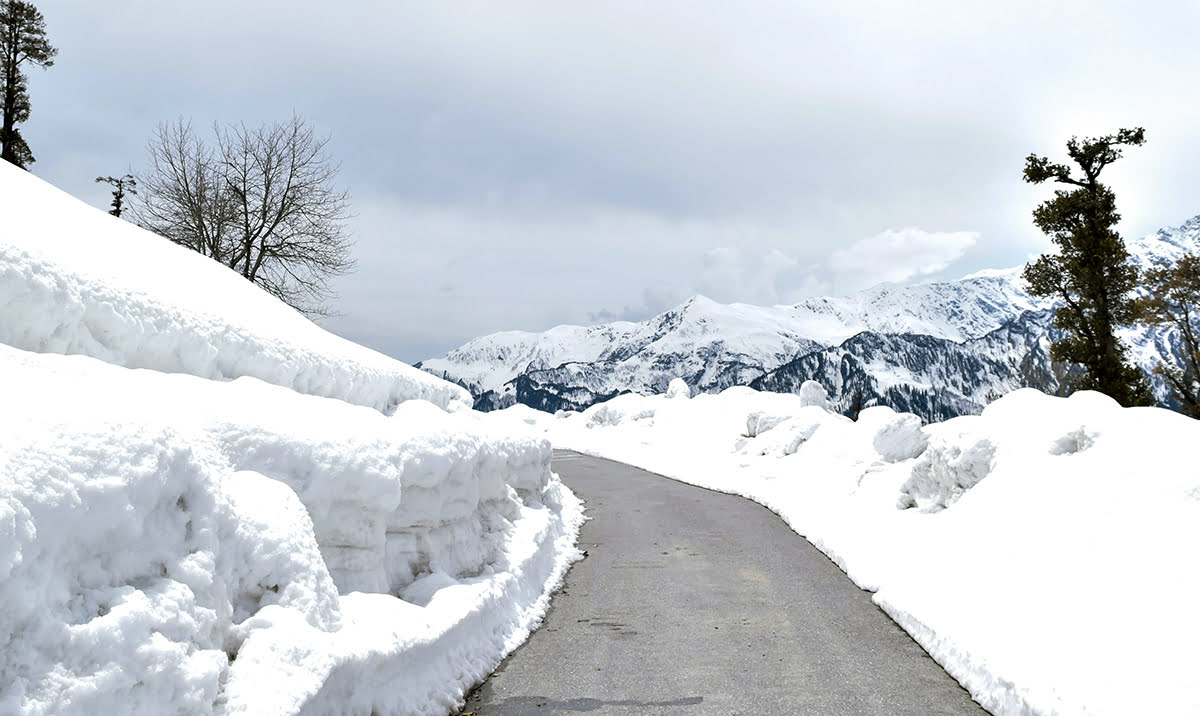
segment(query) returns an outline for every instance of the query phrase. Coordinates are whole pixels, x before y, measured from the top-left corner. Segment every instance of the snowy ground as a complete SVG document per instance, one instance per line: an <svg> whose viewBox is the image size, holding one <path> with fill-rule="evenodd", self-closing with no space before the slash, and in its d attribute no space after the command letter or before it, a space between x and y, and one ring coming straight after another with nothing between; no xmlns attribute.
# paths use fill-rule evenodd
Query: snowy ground
<svg viewBox="0 0 1200 716"><path fill-rule="evenodd" d="M549 416L518 405L489 418L550 436L555 445L636 465L680 480L749 497L769 507L830 556L894 618L987 708L996 714L1200 714L1200 614L1194 604L1200 589L1200 479L1191 449L1200 441L1200 423L1157 408L1123 409L1100 394L1085 392L1064 400L1029 390L1016 391L989 406L983 414L923 427L917 418L881 407L866 409L855 423L822 407L823 389L809 382L800 396L760 393L744 388L690 398L680 381L671 396L623 396L578 414Z"/></svg>
<svg viewBox="0 0 1200 716"><path fill-rule="evenodd" d="M188 713L296 714L445 713L535 627L571 560L582 515L580 502L549 472L550 443L488 423L469 411L466 391L329 334L215 263L90 208L0 161L0 617L0 713L47 714Z"/></svg>
<svg viewBox="0 0 1200 716"><path fill-rule="evenodd" d="M82 204L0 161L0 646L0 713L445 713L535 626L575 552L581 505L550 472L548 441L764 502L829 555L984 704L995 713L1200 713L1200 614L1193 604L1199 591L1200 479L1190 452L1200 438L1200 423L1157 409L1122 409L1096 393L1061 399L1021 390L990 405L983 414L923 428L915 418L874 407L853 422L825 410L819 386L792 397L739 389L691 398L679 384L665 397L626 396L561 419L518 407L486 416L470 413L465 391L323 331L216 264Z"/></svg>

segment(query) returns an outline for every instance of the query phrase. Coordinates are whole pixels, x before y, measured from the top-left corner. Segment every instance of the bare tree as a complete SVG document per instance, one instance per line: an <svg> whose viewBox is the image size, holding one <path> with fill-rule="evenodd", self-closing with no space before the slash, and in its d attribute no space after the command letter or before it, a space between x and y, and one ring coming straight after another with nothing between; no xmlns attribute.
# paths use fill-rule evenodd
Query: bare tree
<svg viewBox="0 0 1200 716"><path fill-rule="evenodd" d="M312 316L329 315L326 302L334 296L328 281L353 270L352 245L346 226L349 215L349 195L335 187L338 168L324 151L329 138L318 137L303 119L295 115L289 121L248 128L244 125L214 126L215 148L205 144L183 119L160 127L147 146L151 166L138 180L141 200L134 211L140 224L168 238L219 261L303 313Z"/></svg>
<svg viewBox="0 0 1200 716"><path fill-rule="evenodd" d="M172 124L160 124L147 146L149 165L137 180L141 188L140 199L130 210L139 224L177 243L223 263L230 246L234 222L232 203L222 175L222 161L194 133L191 124L181 118Z"/></svg>

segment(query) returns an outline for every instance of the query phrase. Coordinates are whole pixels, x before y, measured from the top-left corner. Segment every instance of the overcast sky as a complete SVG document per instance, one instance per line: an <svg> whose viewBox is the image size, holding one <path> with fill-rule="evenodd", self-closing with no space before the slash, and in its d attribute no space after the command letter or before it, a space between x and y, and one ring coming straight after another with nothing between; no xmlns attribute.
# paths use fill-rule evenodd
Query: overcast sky
<svg viewBox="0 0 1200 716"><path fill-rule="evenodd" d="M699 292L723 302L791 303L809 295L846 293L882 281L923 281L1020 264L1049 246L1030 223L1030 212L1051 190L1021 183L1024 156L1034 152L1064 159L1064 140L1144 125L1148 141L1105 172L1117 194L1125 235L1142 235L1200 213L1200 58L1195 39L1200 3L1077 1L937 2L652 2L448 2L262 0L36 0L59 55L54 68L30 71L33 114L22 130L37 159L33 173L101 208L110 196L93 178L143 167L146 141L158 123L184 116L202 128L217 120L255 124L301 114L332 139L328 149L342 162L341 183L352 195L358 271L338 282L340 316L323 322L333 331L409 362L438 355L482 333L619 319L642 320Z"/></svg>

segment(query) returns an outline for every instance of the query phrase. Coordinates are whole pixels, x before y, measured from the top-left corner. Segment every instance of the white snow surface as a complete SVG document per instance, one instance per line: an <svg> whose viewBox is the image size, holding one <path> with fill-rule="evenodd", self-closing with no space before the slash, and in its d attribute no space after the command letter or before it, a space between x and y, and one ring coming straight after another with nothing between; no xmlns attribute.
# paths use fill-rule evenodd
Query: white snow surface
<svg viewBox="0 0 1200 716"><path fill-rule="evenodd" d="M0 168L0 213L0 343L40 353L84 354L126 367L185 373L222 381L247 375L303 393L331 397L390 413L404 399L425 399L447 409L469 407L472 401L467 391L393 359L329 333L225 267L141 229L87 205L6 162Z"/></svg>
<svg viewBox="0 0 1200 716"><path fill-rule="evenodd" d="M0 575L0 714L445 714L538 624L576 551L574 539L583 518L581 504L549 470L551 447L545 439L495 425L464 409L464 391L326 333L215 263L84 206L5 163L0 173Z"/></svg>
<svg viewBox="0 0 1200 716"><path fill-rule="evenodd" d="M1200 535L1200 480L1189 448L1200 440L1200 422L1157 408L1124 408L1092 391L1058 399L1030 389L1018 390L989 405L982 413L924 427L915 417L878 406L863 410L857 423L794 395L764 394L740 387L685 400L627 394L579 413L553 416L518 407L492 413L493 419L548 434L557 446L617 460L683 481L744 496L768 506L830 557L990 711L996 714L1200 714L1200 612L1195 609L1200 573L1195 567Z"/></svg>

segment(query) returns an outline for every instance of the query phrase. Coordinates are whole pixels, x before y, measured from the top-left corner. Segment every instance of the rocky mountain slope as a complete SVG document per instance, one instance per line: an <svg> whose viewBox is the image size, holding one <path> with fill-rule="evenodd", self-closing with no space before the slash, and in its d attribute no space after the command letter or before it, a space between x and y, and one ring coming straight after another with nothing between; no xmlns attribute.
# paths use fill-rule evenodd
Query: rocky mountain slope
<svg viewBox="0 0 1200 716"><path fill-rule="evenodd" d="M694 391L716 392L735 384L767 390L792 393L806 378L820 381L844 411L879 402L935 420L978 411L992 399L1024 385L1055 394L1062 389L1063 367L1051 365L1047 349L1054 336L1051 322L1053 303L1027 295L1018 268L980 273L954 281L905 286L880 285L847 297L815 297L791 306L760 307L741 304L720 304L699 296L642 323L620 322L588 327L560 326L543 333L507 332L476 338L442 358L423 361L418 367L464 386L474 395L476 408L490 410L520 403L544 410L578 410L625 392L660 393L674 376L683 378ZM1200 251L1200 215L1182 225L1127 242L1131 253L1141 267L1170 262L1185 252ZM1171 361L1175 349L1172 332L1162 327L1137 327L1123 332L1135 360L1149 372L1164 356ZM1155 385L1161 399L1167 398L1162 385Z"/></svg>

